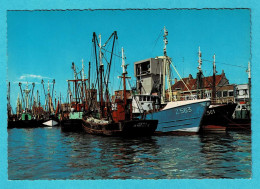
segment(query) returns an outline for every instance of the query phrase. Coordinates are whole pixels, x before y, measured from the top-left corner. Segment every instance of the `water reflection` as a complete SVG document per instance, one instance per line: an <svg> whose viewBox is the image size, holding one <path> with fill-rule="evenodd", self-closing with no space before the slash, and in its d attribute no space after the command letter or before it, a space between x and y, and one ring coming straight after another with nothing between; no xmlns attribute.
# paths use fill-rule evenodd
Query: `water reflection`
<svg viewBox="0 0 260 189"><path fill-rule="evenodd" d="M8 169L9 179L116 179L166 179L189 178L251 178L251 137L250 133L240 133L236 132L185 136L158 136L134 138L106 137L96 136L80 133L67 133L61 132L59 128L54 128L48 129L42 128L30 129L32 130L18 129L12 129L8 130L8 159L9 167Z"/></svg>

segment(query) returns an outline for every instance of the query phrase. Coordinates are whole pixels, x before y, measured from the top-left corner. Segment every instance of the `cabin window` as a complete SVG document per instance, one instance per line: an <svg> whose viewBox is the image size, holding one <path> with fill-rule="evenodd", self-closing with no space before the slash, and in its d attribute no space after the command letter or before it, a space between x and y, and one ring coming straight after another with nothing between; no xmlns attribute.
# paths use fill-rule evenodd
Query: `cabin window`
<svg viewBox="0 0 260 189"><path fill-rule="evenodd" d="M227 91L223 91L223 97L227 97Z"/></svg>
<svg viewBox="0 0 260 189"><path fill-rule="evenodd" d="M141 73L143 74L150 73L150 61L146 61L148 62L143 62L141 65Z"/></svg>
<svg viewBox="0 0 260 189"><path fill-rule="evenodd" d="M147 101L151 101L151 97L149 96L147 96Z"/></svg>
<svg viewBox="0 0 260 189"><path fill-rule="evenodd" d="M233 91L229 91L229 96L231 96L229 97L234 96L234 92Z"/></svg>
<svg viewBox="0 0 260 189"><path fill-rule="evenodd" d="M145 95L144 97L143 95L143 101L146 101L147 100Z"/></svg>
<svg viewBox="0 0 260 189"><path fill-rule="evenodd" d="M248 93L247 94L247 89L244 89L243 91L243 95L247 95Z"/></svg>

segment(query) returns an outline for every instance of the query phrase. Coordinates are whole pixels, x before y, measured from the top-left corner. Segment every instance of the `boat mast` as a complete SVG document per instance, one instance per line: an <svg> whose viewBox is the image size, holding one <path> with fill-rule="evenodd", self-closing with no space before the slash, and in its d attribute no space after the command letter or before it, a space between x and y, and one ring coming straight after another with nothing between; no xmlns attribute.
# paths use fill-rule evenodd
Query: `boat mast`
<svg viewBox="0 0 260 189"><path fill-rule="evenodd" d="M16 110L17 118L20 114L21 108L21 105L19 97L19 92L18 94L17 103Z"/></svg>
<svg viewBox="0 0 260 189"><path fill-rule="evenodd" d="M84 103L84 110L85 108L85 103L84 96L85 98L84 94L85 84L84 78L85 80L84 69L84 63L82 58L82 72L81 70L82 76L81 75L82 79L81 82L82 80L81 87L81 99L83 105Z"/></svg>
<svg viewBox="0 0 260 189"><path fill-rule="evenodd" d="M7 98L8 106L7 104L8 112L8 116L10 116L12 114L11 109L10 96L10 81L8 84L8 89Z"/></svg>
<svg viewBox="0 0 260 189"><path fill-rule="evenodd" d="M76 67L73 61L72 63L72 67L74 74L74 91L75 97L76 109L77 109L78 99L78 95L77 92L78 94L77 83L77 76Z"/></svg>
<svg viewBox="0 0 260 189"><path fill-rule="evenodd" d="M249 95L249 105L251 105L251 70L250 66L251 68L250 64L250 60L248 63L248 71L247 69L248 75L248 81Z"/></svg>
<svg viewBox="0 0 260 189"><path fill-rule="evenodd" d="M199 45L198 58L199 58L198 63L199 64L197 68L198 69L197 78L197 99L199 99L203 98L202 90L203 86L201 85L203 85L202 76L202 68L201 70L202 64L202 58L201 60L202 54L200 50L200 46Z"/></svg>
<svg viewBox="0 0 260 189"><path fill-rule="evenodd" d="M102 60L102 47L101 38L101 34L99 34L99 61L100 65L99 63L100 80L100 104L101 114L101 118L103 118L104 114L103 99L103 87L102 83L103 79L102 75L103 77L103 72L104 66Z"/></svg>
<svg viewBox="0 0 260 189"><path fill-rule="evenodd" d="M51 107L50 102L51 104L50 99L50 88L49 79L48 81L48 85L47 92L48 90L47 96L48 96L47 100L48 104L48 111L50 114L51 110L50 112Z"/></svg>
<svg viewBox="0 0 260 189"><path fill-rule="evenodd" d="M123 78L124 92L124 109L125 109L127 104L126 93L126 80L125 82L126 76L126 72L127 74L125 67L126 69L125 63L124 50L122 46L122 64L123 74L122 72Z"/></svg>
<svg viewBox="0 0 260 189"><path fill-rule="evenodd" d="M165 77L167 74L167 79L168 91L169 99L167 100L172 101L172 97L171 82L170 65L170 61L168 56L167 55L167 49L168 39L167 41L168 32L165 26L164 27L164 36L163 34L164 40L163 39L164 43L164 47L163 51L164 49L163 66L163 92L162 90L163 94L162 103L165 103L166 96L165 95L166 88L165 81Z"/></svg>
<svg viewBox="0 0 260 189"><path fill-rule="evenodd" d="M215 59L215 55L214 53L213 60L213 76L212 91L212 102L215 103L216 101L216 91L215 80L216 70Z"/></svg>
<svg viewBox="0 0 260 189"><path fill-rule="evenodd" d="M168 35L168 32L166 33L166 29L164 25L164 50L163 48L164 52L163 65L163 80L162 95L161 102L164 103L165 103L165 87L166 89L165 85L165 81L166 67L166 62L167 50L166 52L167 47L168 46L166 46L168 42L166 38L166 34Z"/></svg>
<svg viewBox="0 0 260 189"><path fill-rule="evenodd" d="M91 84L90 79L90 74L91 66L91 62L89 62L88 78L88 88L87 99L89 103L87 104L89 109L91 104L91 100L92 96L91 98L91 92L90 87L91 89L90 84Z"/></svg>
<svg viewBox="0 0 260 189"><path fill-rule="evenodd" d="M28 81L27 83L25 91L24 89L25 96L26 104L25 109L27 114L29 107L29 94L31 90L29 89L28 88Z"/></svg>

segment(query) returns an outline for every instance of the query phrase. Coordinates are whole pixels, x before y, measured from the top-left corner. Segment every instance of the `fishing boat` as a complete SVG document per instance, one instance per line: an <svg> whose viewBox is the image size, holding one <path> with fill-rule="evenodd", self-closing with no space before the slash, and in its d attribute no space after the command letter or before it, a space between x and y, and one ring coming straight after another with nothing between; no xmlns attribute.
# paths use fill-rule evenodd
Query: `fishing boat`
<svg viewBox="0 0 260 189"><path fill-rule="evenodd" d="M232 115L236 107L236 105L235 103L231 103L229 104L216 104L210 105L203 118L203 120L201 124L201 129L205 131L212 131L216 130L217 131L221 130L225 130L229 123L232 118Z"/></svg>
<svg viewBox="0 0 260 189"><path fill-rule="evenodd" d="M250 131L251 129L251 117L250 106L247 104L238 103L236 107L231 119L229 120L227 128L229 130L246 130Z"/></svg>
<svg viewBox="0 0 260 189"><path fill-rule="evenodd" d="M54 120L51 119L51 120L41 123L46 126L51 127L58 125L58 122Z"/></svg>
<svg viewBox="0 0 260 189"><path fill-rule="evenodd" d="M109 75L104 82L102 78L104 66L102 62L102 47L106 46L106 44L101 46L101 37L100 35L99 54L99 59L100 63L97 75L99 75L99 97L100 101L99 110L99 118L95 118L89 115L84 118L82 126L87 133L92 134L110 136L122 136L127 137L144 136L148 136L153 134L157 126L158 122L157 120L134 119L132 116L132 99L127 99L126 90L126 79L130 77L127 76L124 54L123 47L122 50L122 65L123 71L122 76L120 76L123 81L123 98L115 96L113 104L109 99L108 87ZM115 31L109 38L110 40L113 36L113 45L117 38L117 34ZM93 33L93 39L95 51L96 53L96 45L97 37L95 33ZM104 102L103 97L103 83L105 83L105 96L108 101ZM112 50L110 62L112 61L113 50L114 44ZM108 69L110 69L111 64L108 64Z"/></svg>
<svg viewBox="0 0 260 189"><path fill-rule="evenodd" d="M236 89L237 96L239 96L239 98L237 98L238 102L231 120L229 122L227 129L230 130L244 130L251 131L251 73L250 62L248 62L248 70L247 68L248 76L248 84L241 85L242 89L243 90L240 90ZM239 93L243 91L242 95Z"/></svg>
<svg viewBox="0 0 260 189"><path fill-rule="evenodd" d="M158 120L158 124L157 128L155 132L158 134L193 134L199 132L200 125L202 120L202 118L210 104L210 100L206 99L198 99L183 101L176 101L172 95L171 84L171 72L170 67L171 65L179 76L180 76L173 64L170 57L168 57L166 49L168 42L167 38L168 32L164 26L164 56L160 56L155 58L152 58L141 61L135 62L135 74L137 81L137 86L138 94L135 95L135 99L133 101L133 112L136 116L140 116L144 113L147 120L153 119ZM168 85L168 89L166 89L166 84Z"/></svg>
<svg viewBox="0 0 260 189"><path fill-rule="evenodd" d="M229 121L232 119L232 115L235 109L237 104L233 102L220 104L216 103L216 68L215 59L215 55L214 53L213 60L213 66L212 87L212 91L211 104L205 114L203 118L203 120L201 124L201 131L218 131L225 130L228 125ZM199 64L200 62L199 68L200 68L198 73L197 74L197 79L198 81L202 81L201 74L202 76L201 65L201 57L200 48L199 51ZM200 89L202 88L201 83L198 82L198 84L197 88Z"/></svg>
<svg viewBox="0 0 260 189"><path fill-rule="evenodd" d="M82 131L82 120L84 111L87 109L86 98L86 83L87 79L85 79L84 71L84 67L83 60L82 61L82 68L80 78L79 77L76 70L76 67L73 61L72 66L72 67L74 74L74 79L70 80L67 80L68 84L68 94L70 101L69 106L69 111L63 113L60 117L61 129L66 132L66 131L71 132L75 131L76 132ZM71 89L71 82L73 87L73 92Z"/></svg>
<svg viewBox="0 0 260 189"><path fill-rule="evenodd" d="M32 89L29 89L28 85L28 81L24 90L22 88L22 83L19 83L19 85L21 93L21 100L19 97L19 93L18 96L17 103L16 116L14 115L9 119L8 124L8 128L32 128L39 127L38 121L33 113L32 102L33 93L35 85L36 84L32 83Z"/></svg>
<svg viewBox="0 0 260 189"><path fill-rule="evenodd" d="M229 121L232 117L232 115L236 106L236 103L234 103L233 93L232 91L234 87L233 85L229 85L229 83L225 75L223 70L221 75L216 75L215 54L213 57L213 76L204 77L202 69L202 54L199 46L198 57L198 62L199 64L197 68L198 70L196 79L193 79L191 74L186 78L183 79L184 82L176 80L175 78L175 82L173 86L174 93L176 94L178 100L183 101L181 100L194 99L211 99L211 104L208 108L202 119L201 124L201 131L225 131ZM222 95L221 89L225 88L226 94L224 98L216 98L216 93ZM188 87L187 87L182 83L187 83ZM216 86L218 87L216 90ZM227 91L230 90L231 92Z"/></svg>
<svg viewBox="0 0 260 189"><path fill-rule="evenodd" d="M54 90L55 80L54 78L52 82L53 86L51 90L50 86L50 82L48 80L47 94L45 93L44 80L41 81L41 85L42 83L45 98L45 102L44 109L43 118L39 121L42 126L44 126L51 127L59 125L59 120L56 114L55 113L56 100L56 91L55 94L55 99L53 102L53 96ZM38 90L37 92L37 99L38 97Z"/></svg>

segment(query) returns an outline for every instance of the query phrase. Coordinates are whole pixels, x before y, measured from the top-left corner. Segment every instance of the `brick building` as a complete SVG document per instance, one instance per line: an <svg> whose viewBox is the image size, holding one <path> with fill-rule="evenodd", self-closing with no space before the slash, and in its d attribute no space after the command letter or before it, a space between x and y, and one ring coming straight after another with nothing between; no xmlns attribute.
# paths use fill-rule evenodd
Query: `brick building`
<svg viewBox="0 0 260 189"><path fill-rule="evenodd" d="M183 78L183 81L179 80L178 81L175 77L174 83L172 86L173 95L174 99L179 100L187 100L197 98L210 98L212 97L213 77L214 76L203 77L202 80L202 85L201 89L198 89L198 82L196 78L194 79L190 73L188 78ZM217 102L215 103L223 103L234 102L234 86L233 84L229 84L229 80L226 77L226 76L223 69L221 74L215 76L216 97L215 101Z"/></svg>

